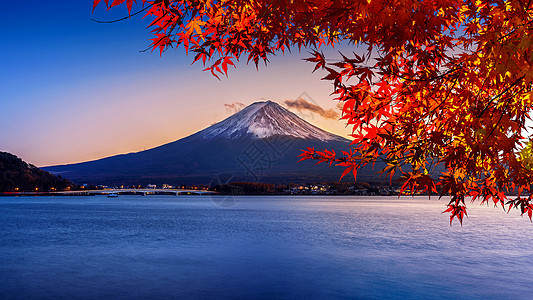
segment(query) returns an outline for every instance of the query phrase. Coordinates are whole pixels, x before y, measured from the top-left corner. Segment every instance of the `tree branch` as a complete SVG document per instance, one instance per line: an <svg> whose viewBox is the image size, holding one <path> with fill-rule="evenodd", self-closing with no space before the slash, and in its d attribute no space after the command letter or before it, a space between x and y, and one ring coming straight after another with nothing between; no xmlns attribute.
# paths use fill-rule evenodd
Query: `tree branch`
<svg viewBox="0 0 533 300"><path fill-rule="evenodd" d="M91 21L93 21L97 23L113 23L125 20L130 18L141 13L145 11L154 5L152 4L149 5L143 9L139 11L125 17L119 19L107 21L102 21L94 19L91 18Z"/></svg>

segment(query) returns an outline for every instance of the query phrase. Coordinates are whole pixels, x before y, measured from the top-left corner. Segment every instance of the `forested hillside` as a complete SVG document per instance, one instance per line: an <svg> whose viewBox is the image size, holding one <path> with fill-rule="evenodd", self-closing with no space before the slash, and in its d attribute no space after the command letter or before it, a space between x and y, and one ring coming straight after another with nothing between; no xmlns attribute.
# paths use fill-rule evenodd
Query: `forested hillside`
<svg viewBox="0 0 533 300"><path fill-rule="evenodd" d="M21 191L40 191L63 190L76 186L71 182L58 176L55 176L32 165L25 162L16 156L6 152L0 152L0 192Z"/></svg>

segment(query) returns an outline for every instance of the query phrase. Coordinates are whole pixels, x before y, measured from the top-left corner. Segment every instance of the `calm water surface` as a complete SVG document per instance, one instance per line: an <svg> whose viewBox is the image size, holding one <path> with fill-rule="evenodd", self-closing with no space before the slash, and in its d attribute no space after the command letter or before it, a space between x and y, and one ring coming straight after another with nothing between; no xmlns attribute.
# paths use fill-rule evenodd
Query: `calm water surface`
<svg viewBox="0 0 533 300"><path fill-rule="evenodd" d="M499 208L471 205L465 225L449 227L449 216L441 214L447 200L421 198L371 197L242 197L237 205L228 208L218 207L209 196L121 196L114 198L97 197L0 197L0 299L155 299L184 298L249 298L259 299L282 298L419 299L532 299L533 291L533 225L516 211L506 214Z"/></svg>

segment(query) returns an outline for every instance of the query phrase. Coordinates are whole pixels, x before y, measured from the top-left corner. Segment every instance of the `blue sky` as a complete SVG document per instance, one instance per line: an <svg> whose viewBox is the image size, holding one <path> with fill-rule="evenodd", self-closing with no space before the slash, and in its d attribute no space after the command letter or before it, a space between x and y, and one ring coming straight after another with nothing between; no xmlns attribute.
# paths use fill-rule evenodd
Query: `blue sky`
<svg viewBox="0 0 533 300"><path fill-rule="evenodd" d="M329 82L319 80L322 74L311 74L313 66L301 60L308 52L274 57L271 64L256 71L255 66L242 64L227 77L219 81L203 69L201 64L191 65L192 58L185 55L184 51L167 51L161 58L158 53L138 52L149 46L148 20L142 20L140 15L132 19L111 24L98 24L89 19L112 20L126 15L126 7L119 7L106 11L102 5L92 14L92 0L77 1L46 1L6 2L0 14L3 46L0 50L2 58L0 77L0 151L8 151L37 166L71 163L91 160L117 154L144 150L187 136L229 116L224 104L236 102L248 104L265 99L280 102L296 98L304 92L325 109L336 108L330 94L333 88ZM327 120L315 115L301 114L315 125L344 136L348 133L341 121Z"/></svg>

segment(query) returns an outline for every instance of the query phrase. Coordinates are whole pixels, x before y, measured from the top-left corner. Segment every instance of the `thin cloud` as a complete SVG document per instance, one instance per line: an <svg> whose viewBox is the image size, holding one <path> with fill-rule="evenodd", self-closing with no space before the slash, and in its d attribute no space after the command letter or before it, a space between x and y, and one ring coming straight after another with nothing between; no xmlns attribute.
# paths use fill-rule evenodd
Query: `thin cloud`
<svg viewBox="0 0 533 300"><path fill-rule="evenodd" d="M313 103L309 102L301 98L294 100L285 100L284 103L286 105L290 108L293 108L301 112L304 111L309 111L317 114L321 116L326 119L335 119L335 120L339 119L339 113L332 109L326 110L319 106Z"/></svg>
<svg viewBox="0 0 533 300"><path fill-rule="evenodd" d="M238 102L234 102L229 104L224 104L225 107L227 112L233 114L238 112L244 108L245 106L245 104Z"/></svg>

